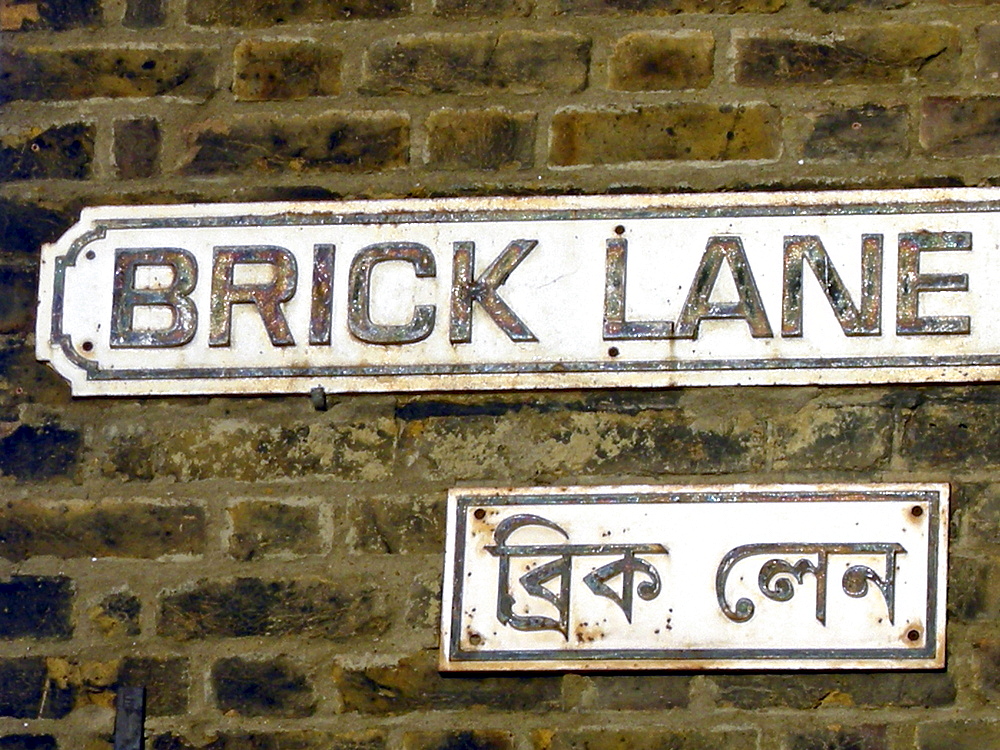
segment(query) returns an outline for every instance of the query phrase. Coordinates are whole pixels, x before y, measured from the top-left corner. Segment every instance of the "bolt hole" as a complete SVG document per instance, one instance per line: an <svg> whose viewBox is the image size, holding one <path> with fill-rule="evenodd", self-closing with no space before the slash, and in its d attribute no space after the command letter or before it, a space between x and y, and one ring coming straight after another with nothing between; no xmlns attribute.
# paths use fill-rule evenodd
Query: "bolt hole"
<svg viewBox="0 0 1000 750"><path fill-rule="evenodd" d="M913 506L911 509L911 515L915 517L919 517L923 515L923 508L920 506Z"/></svg>
<svg viewBox="0 0 1000 750"><path fill-rule="evenodd" d="M477 633L472 633L469 637L470 644L474 646L478 646L482 644L483 640L482 636Z"/></svg>
<svg viewBox="0 0 1000 750"><path fill-rule="evenodd" d="M610 347L608 350L608 355L611 357L618 357L620 353L619 349L616 347Z"/></svg>
<svg viewBox="0 0 1000 750"><path fill-rule="evenodd" d="M96 253L92 250L88 250L85 257L89 260L94 260L96 257Z"/></svg>
<svg viewBox="0 0 1000 750"><path fill-rule="evenodd" d="M89 341L84 341L81 346L82 350L86 352L91 352L94 348L93 342Z"/></svg>
<svg viewBox="0 0 1000 750"><path fill-rule="evenodd" d="M907 632L906 636L909 641L914 642L920 640L920 633L917 629L912 629Z"/></svg>
<svg viewBox="0 0 1000 750"><path fill-rule="evenodd" d="M483 520L486 516L486 511L481 508L474 510L473 516L478 520Z"/></svg>
<svg viewBox="0 0 1000 750"><path fill-rule="evenodd" d="M623 235L625 232L625 227L622 225L617 225L614 230L614 232L618 235Z"/></svg>

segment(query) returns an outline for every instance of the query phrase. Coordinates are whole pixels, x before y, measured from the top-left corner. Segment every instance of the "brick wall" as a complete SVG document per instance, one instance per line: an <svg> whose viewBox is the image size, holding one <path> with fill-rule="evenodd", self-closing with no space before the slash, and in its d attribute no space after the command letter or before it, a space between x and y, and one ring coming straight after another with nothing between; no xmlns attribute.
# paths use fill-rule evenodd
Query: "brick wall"
<svg viewBox="0 0 1000 750"><path fill-rule="evenodd" d="M306 398L71 399L61 379L34 361L32 334L38 247L64 231L85 204L304 198L993 184L1000 165L1000 15L986 0L183 0L0 0L0 551L0 750L109 748L117 686L143 683L148 689L147 747L164 750L989 750L1000 741L1000 387L676 389L666 391L340 397L327 412L315 412ZM932 481L954 484L948 670L922 673L761 673L442 676L435 670L445 489L457 483Z"/></svg>

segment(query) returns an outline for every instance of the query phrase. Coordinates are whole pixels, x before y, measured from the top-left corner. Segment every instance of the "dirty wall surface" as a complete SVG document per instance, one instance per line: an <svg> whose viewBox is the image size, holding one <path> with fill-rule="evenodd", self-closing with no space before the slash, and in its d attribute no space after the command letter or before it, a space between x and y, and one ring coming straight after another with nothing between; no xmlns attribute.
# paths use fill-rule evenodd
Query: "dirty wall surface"
<svg viewBox="0 0 1000 750"><path fill-rule="evenodd" d="M72 223L83 205L286 199L992 185L1000 165L1000 17L995 3L927 0L268 0L0 0L0 686L0 749L109 748L117 686L148 687L147 747L159 750L437 750L978 750L1000 747L1000 482L1000 386L729 388L614 391L343 396L318 413L305 397L71 399L63 381L33 359L37 250ZM436 669L445 491L456 484L634 483L947 481L953 484L948 669L941 672L536 674L441 676Z"/></svg>

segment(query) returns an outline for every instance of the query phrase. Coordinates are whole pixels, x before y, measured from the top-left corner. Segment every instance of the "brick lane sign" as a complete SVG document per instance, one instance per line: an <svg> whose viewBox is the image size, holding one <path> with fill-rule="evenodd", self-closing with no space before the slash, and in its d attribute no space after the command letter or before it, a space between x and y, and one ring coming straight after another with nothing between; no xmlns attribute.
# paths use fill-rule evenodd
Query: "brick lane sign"
<svg viewBox="0 0 1000 750"><path fill-rule="evenodd" d="M319 387L331 392L578 387L967 381L1000 379L1000 192L992 188L854 192L513 198L92 208L84 211L78 224L42 254L36 353L71 382L74 394L305 393Z"/></svg>
<svg viewBox="0 0 1000 750"><path fill-rule="evenodd" d="M441 667L445 670L610 669L765 669L777 668L920 669L944 667L948 485L667 487L635 486L515 489L457 489L450 492L442 619Z"/></svg>

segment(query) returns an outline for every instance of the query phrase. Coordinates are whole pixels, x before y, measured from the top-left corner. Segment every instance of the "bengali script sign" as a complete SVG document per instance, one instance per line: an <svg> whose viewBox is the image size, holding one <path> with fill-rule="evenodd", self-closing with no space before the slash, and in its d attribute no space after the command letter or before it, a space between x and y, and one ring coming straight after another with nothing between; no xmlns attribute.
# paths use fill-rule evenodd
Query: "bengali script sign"
<svg viewBox="0 0 1000 750"><path fill-rule="evenodd" d="M79 395L466 389L992 380L1000 378L1000 191L993 189L911 191L470 199L291 204L243 204L97 208L84 210L78 225L42 253L37 356L53 364Z"/></svg>
<svg viewBox="0 0 1000 750"><path fill-rule="evenodd" d="M671 487L637 486L505 489L457 489L450 492L443 606L441 665L444 670L598 669L859 668L925 669L944 666L948 485L733 486L723 487Z"/></svg>

